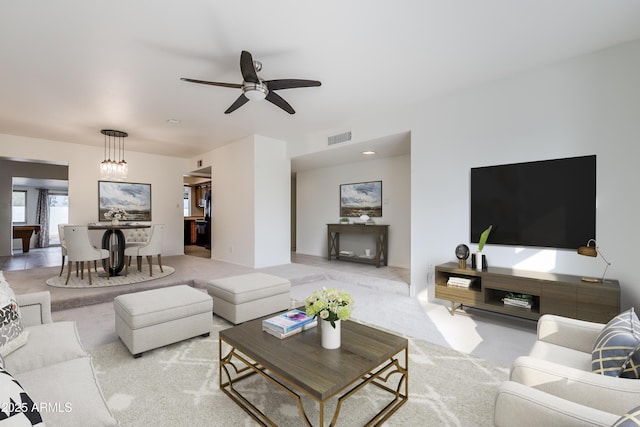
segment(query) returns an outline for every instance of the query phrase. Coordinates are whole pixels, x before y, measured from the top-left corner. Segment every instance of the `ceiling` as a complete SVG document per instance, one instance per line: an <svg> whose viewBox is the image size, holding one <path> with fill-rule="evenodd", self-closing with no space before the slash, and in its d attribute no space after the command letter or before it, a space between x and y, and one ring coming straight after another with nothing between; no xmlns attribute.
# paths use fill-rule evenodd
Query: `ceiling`
<svg viewBox="0 0 640 427"><path fill-rule="evenodd" d="M403 0L386 2L366 0L298 0L192 1L117 0L94 2L79 0L36 1L25 0L3 3L0 24L0 133L99 146L104 145L100 129L109 128L129 132L125 149L181 157L193 157L230 142L254 134L295 142L302 135L342 126L351 117L382 113L414 105L439 95L477 85L553 62L640 38L640 2L636 0ZM240 90L182 82L181 77L241 84L239 60L242 49L264 64L260 75L265 79L294 78L321 80L323 86L278 91L298 112L291 116L268 102L251 101L228 116L223 113L240 94ZM181 121L177 124L168 123L169 118Z"/></svg>

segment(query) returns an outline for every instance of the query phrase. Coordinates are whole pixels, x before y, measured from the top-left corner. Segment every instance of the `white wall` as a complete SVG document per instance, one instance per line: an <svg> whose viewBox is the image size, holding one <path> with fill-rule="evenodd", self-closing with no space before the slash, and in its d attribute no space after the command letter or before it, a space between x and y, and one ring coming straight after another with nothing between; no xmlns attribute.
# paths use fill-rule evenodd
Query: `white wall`
<svg viewBox="0 0 640 427"><path fill-rule="evenodd" d="M287 157L286 142L256 135L255 140L255 247L255 268L286 264L290 263L290 232L291 216L290 207L291 199L290 182L291 170L290 161Z"/></svg>
<svg viewBox="0 0 640 427"><path fill-rule="evenodd" d="M620 280L622 309L640 303L640 287L636 286L637 243L640 237L637 219L640 208L640 197L634 186L640 181L640 169L636 164L640 156L640 119L640 40L548 66L416 106L379 117L360 117L343 123L361 141L404 131L411 131L411 277L413 292L428 287L429 297L434 295L432 284L427 285L429 266L454 260L454 249L459 242L469 244L469 172L471 167L593 154L597 154L597 239L612 265L607 276ZM490 265L580 275L600 276L605 268L603 260L579 256L573 251L496 246L489 243L485 249ZM319 132L295 147L296 154L317 151L326 141L326 132ZM298 233L306 226L318 228L329 218L319 218L317 222L300 227ZM298 207L307 202L299 199ZM299 189L299 198L305 195Z"/></svg>
<svg viewBox="0 0 640 427"><path fill-rule="evenodd" d="M410 166L410 155L371 160L331 167L299 172L297 174L297 234L296 253L327 257L327 223L338 223L340 216L340 198L339 189L341 184L345 184L372 181L382 181L383 217L373 219L377 224L389 224L389 265L410 268L410 245L411 239L410 226L411 210L410 191L411 187ZM346 234L341 237L341 249L355 250L356 253L364 253L364 248L370 248L375 253L375 243L367 240L367 236L351 236Z"/></svg>
<svg viewBox="0 0 640 427"><path fill-rule="evenodd" d="M68 165L69 197L69 222L77 224L85 224L98 221L98 198L99 164L103 159L103 148L39 139L0 134L0 157L6 157L51 162ZM152 188L152 222L166 224L163 248L163 256L184 254L183 242L182 175L187 169L188 161L184 159L126 151L126 158L129 165L129 176L126 182L150 183ZM10 209L10 195L2 194L2 202L0 210ZM100 244L100 232L95 231L92 237L96 244ZM8 224L0 224L10 229L10 218ZM7 207L6 196L9 200Z"/></svg>
<svg viewBox="0 0 640 427"><path fill-rule="evenodd" d="M253 266L255 261L254 252L254 212L255 208L254 195L254 140L252 136L244 139L228 144L200 157L207 160L203 164L212 166L212 258L218 260L246 266Z"/></svg>
<svg viewBox="0 0 640 427"><path fill-rule="evenodd" d="M286 142L255 135L231 143L197 157L203 161L203 166L212 166L212 258L218 260L256 268L290 263L290 162L286 155Z"/></svg>

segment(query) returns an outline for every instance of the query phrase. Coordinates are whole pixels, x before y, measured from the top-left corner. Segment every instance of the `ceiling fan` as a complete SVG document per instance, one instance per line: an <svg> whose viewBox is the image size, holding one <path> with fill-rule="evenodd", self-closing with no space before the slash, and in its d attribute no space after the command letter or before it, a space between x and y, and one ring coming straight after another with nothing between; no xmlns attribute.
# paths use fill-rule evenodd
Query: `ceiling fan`
<svg viewBox="0 0 640 427"><path fill-rule="evenodd" d="M290 79L262 80L257 74L262 68L261 62L253 60L251 53L246 51L242 51L240 59L240 67L243 78L243 83L239 84L229 83L213 82L186 78L180 78L184 81L224 87L241 89L242 93L237 99L224 113L229 114L245 104L250 100L260 100L265 99L284 110L290 114L296 114L292 106L274 91L278 90L305 87L309 87L320 86L322 82L313 80Z"/></svg>

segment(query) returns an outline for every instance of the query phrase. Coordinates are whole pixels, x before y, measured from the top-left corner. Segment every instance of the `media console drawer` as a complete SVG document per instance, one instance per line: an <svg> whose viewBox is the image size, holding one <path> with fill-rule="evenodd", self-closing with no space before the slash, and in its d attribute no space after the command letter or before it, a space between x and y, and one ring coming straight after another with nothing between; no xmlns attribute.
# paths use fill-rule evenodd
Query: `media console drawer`
<svg viewBox="0 0 640 427"><path fill-rule="evenodd" d="M618 280L609 280L605 283L585 283L577 276L493 267L480 271L471 268L459 269L457 263L446 263L435 267L435 297L451 302L451 314L454 314L456 303L467 306L534 320L545 314L555 314L604 324L620 312L620 292ZM532 307L517 307L505 305L502 300L507 293L532 295ZM450 277L464 277L473 279L473 286L469 289L446 286Z"/></svg>

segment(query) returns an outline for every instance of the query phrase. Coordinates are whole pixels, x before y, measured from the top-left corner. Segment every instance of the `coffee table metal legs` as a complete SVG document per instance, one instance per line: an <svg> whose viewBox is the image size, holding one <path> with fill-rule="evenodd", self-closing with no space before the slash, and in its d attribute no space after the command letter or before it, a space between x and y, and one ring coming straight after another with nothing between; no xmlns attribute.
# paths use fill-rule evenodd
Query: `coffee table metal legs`
<svg viewBox="0 0 640 427"><path fill-rule="evenodd" d="M342 406L346 399L357 393L367 385L374 385L387 392L392 396L391 401L367 422L365 426L380 425L385 421L408 400L408 348L405 347L385 363L351 383L350 385L324 400L316 400L311 396L307 396L317 401L319 410L318 419L318 427L325 427L325 403L337 397L337 402L330 426L336 425ZM253 360L228 343L221 338L219 342L219 388L261 425L266 426L278 425L246 398L234 386L242 380L257 374L261 376L279 388L293 398L296 402L305 425L312 426L302 401L302 394L285 380L276 376L259 363ZM223 341L225 348L228 352L223 354ZM390 383L393 377L393 385Z"/></svg>

